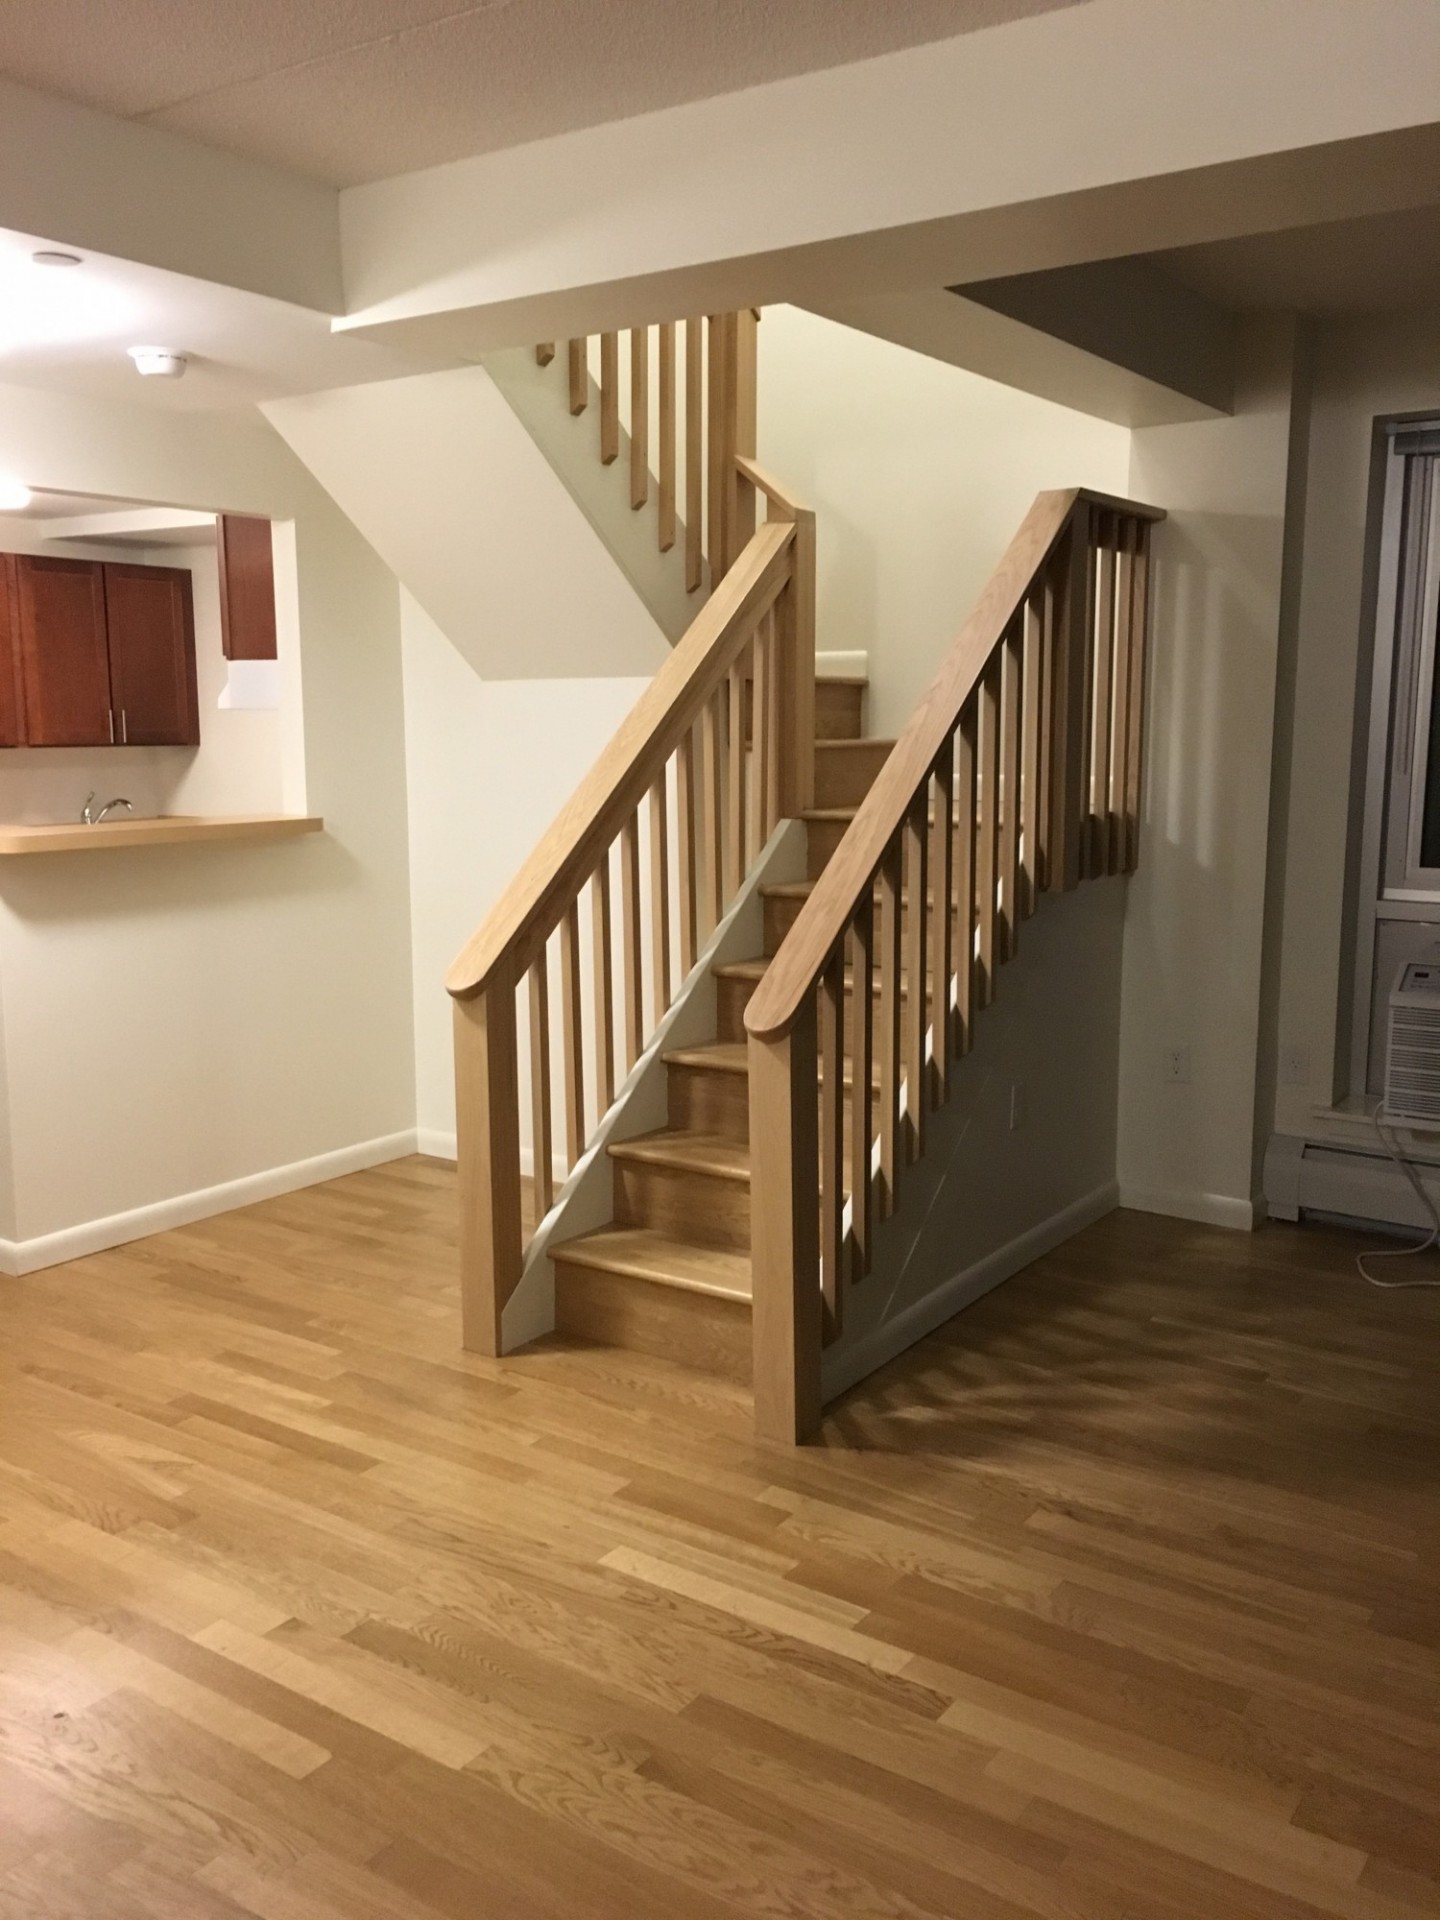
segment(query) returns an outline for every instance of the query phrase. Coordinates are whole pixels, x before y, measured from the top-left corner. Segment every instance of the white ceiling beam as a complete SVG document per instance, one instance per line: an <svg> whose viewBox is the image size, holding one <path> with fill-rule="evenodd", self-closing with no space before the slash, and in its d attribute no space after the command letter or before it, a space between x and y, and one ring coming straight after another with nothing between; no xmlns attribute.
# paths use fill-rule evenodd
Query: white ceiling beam
<svg viewBox="0 0 1440 1920"><path fill-rule="evenodd" d="M341 218L348 326L467 356L537 337L746 302L826 300L1012 274L1406 205L1430 198L1440 159L1440 13L1431 0L1387 0L1383 9L1330 0L1095 0L947 41L342 191Z"/></svg>
<svg viewBox="0 0 1440 1920"><path fill-rule="evenodd" d="M0 78L0 225L81 250L93 250L334 314L343 309L336 189L172 134L64 101Z"/></svg>
<svg viewBox="0 0 1440 1920"><path fill-rule="evenodd" d="M1225 410L1103 355L1090 352L1065 339L943 289L834 298L812 304L810 309L834 321L1067 407L1132 428L1211 418Z"/></svg>

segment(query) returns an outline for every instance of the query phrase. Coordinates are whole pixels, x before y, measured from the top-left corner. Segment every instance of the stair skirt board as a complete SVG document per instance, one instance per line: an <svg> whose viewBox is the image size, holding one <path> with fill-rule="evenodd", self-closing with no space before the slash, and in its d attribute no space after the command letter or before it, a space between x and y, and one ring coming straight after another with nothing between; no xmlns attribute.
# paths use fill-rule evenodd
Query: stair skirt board
<svg viewBox="0 0 1440 1920"><path fill-rule="evenodd" d="M846 1341L826 1350L822 1358L822 1398L827 1404L909 1348L984 1295L1120 1205L1119 1187L1113 1181L1102 1184L932 1289L892 1318L883 1320L853 1342ZM864 1283L868 1287L883 1279L877 1271Z"/></svg>
<svg viewBox="0 0 1440 1920"><path fill-rule="evenodd" d="M411 1129L357 1143L34 1237L18 1240L0 1240L0 1274L24 1275L377 1166L423 1151Z"/></svg>
<svg viewBox="0 0 1440 1920"><path fill-rule="evenodd" d="M509 1353L555 1329L556 1270L548 1249L610 1224L614 1216L614 1183L609 1146L661 1128L667 1124L669 1089L664 1052L710 1042L715 1029L715 965L750 957L760 950L762 931L761 886L800 879L805 867L806 833L801 821L781 821L730 909L701 953L692 973L619 1092L615 1102L527 1248L521 1280L502 1313L502 1351Z"/></svg>

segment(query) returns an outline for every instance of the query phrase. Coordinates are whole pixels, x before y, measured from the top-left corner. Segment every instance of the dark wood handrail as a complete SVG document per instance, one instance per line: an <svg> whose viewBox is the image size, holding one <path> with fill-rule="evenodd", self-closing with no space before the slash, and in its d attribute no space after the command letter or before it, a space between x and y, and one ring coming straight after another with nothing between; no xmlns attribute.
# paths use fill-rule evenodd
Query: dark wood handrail
<svg viewBox="0 0 1440 1920"><path fill-rule="evenodd" d="M954 734L962 710L1079 503L1151 521L1164 519L1164 511L1083 488L1040 493L1004 554L931 685L914 712L748 1004L744 1021L750 1037L768 1041L789 1032L853 918L856 902L872 888L882 862L922 786Z"/></svg>

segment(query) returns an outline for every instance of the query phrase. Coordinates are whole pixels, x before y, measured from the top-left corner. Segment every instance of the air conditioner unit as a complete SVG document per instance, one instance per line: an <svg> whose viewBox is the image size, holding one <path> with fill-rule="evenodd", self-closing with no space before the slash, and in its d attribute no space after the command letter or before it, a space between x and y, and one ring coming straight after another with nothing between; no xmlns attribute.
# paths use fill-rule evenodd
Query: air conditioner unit
<svg viewBox="0 0 1440 1920"><path fill-rule="evenodd" d="M1412 1124L1440 1125L1440 953L1436 958L1403 963L1389 997L1383 1117Z"/></svg>

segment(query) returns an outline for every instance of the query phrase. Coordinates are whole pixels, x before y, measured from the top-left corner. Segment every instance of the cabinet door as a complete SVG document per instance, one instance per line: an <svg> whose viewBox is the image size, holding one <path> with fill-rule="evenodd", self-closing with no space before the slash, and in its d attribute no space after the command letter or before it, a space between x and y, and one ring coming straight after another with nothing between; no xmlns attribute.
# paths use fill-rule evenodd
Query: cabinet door
<svg viewBox="0 0 1440 1920"><path fill-rule="evenodd" d="M191 574L185 569L106 563L104 567L111 689L118 745L195 745L199 737Z"/></svg>
<svg viewBox="0 0 1440 1920"><path fill-rule="evenodd" d="M23 708L20 684L17 585L15 555L0 554L0 747L14 747L21 742Z"/></svg>
<svg viewBox="0 0 1440 1920"><path fill-rule="evenodd" d="M87 746L108 744L113 736L106 635L104 574L98 562L23 555L15 558L18 635L27 743L36 746Z"/></svg>
<svg viewBox="0 0 1440 1920"><path fill-rule="evenodd" d="M259 517L221 514L217 521L217 534L223 653L230 660L273 659L277 657L275 602L271 522Z"/></svg>

